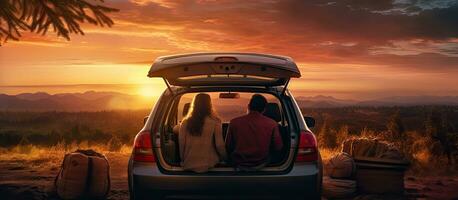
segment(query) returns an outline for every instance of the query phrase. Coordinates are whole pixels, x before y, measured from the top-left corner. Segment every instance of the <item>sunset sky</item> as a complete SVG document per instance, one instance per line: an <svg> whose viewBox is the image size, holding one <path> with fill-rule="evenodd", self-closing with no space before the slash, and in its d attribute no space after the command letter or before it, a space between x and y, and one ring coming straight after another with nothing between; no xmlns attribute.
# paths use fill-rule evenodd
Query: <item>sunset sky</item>
<svg viewBox="0 0 458 200"><path fill-rule="evenodd" d="M112 28L84 25L85 36L71 35L71 42L51 34L44 36L28 33L19 41L9 41L0 48L0 93L14 93L43 91L53 93L92 90L117 91L135 94L158 95L165 86L161 80L147 78L146 74L156 56L190 52L229 51L257 52L291 56L299 65L303 77L291 82L291 89L297 96L330 95L341 98L364 99L403 95L458 95L458 0L339 0L335 1L315 0L234 0L107 0L104 4L121 10L110 15L116 24Z"/></svg>

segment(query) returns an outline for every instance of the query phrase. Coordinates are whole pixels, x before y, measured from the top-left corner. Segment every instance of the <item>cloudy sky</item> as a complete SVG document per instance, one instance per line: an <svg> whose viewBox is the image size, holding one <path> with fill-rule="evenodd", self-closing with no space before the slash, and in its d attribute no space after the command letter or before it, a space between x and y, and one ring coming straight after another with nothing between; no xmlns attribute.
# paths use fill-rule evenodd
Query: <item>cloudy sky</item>
<svg viewBox="0 0 458 200"><path fill-rule="evenodd" d="M336 1L316 0L120 0L106 0L105 5L121 9L118 13L111 14L115 24L111 29L84 25L85 36L71 35L71 42L51 34L45 37L28 33L18 42L10 41L0 48L0 93L16 93L26 91L40 91L56 92L92 89L121 91L132 93L144 93L149 90L156 94L165 87L160 80L147 79L146 74L150 65L157 56L180 53L208 51L239 51L277 54L290 56L299 64L303 77L292 81L291 88L297 96L328 95L342 98L365 99L401 95L458 95L458 0L340 0Z"/></svg>

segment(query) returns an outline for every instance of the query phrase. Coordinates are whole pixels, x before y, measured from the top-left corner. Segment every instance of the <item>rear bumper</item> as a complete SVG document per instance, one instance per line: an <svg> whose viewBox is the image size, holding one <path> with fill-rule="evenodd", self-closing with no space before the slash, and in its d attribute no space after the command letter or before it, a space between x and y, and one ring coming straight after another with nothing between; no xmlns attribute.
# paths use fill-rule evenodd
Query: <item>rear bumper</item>
<svg viewBox="0 0 458 200"><path fill-rule="evenodd" d="M176 195L185 194L223 195L248 195L252 194L257 195L259 194L285 196L285 195L302 196L314 195L320 191L320 183L319 170L316 164L295 164L290 173L279 175L187 175L177 175L163 174L155 164L137 164L132 165L131 178L132 182L131 189L141 191L156 191L167 194L172 194Z"/></svg>

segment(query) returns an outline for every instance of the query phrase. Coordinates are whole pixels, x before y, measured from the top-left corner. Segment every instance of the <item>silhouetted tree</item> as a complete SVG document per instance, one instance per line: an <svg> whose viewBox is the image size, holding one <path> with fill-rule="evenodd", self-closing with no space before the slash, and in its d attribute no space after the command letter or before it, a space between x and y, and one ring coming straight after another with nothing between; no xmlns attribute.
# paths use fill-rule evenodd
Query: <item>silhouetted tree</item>
<svg viewBox="0 0 458 200"><path fill-rule="evenodd" d="M441 147L441 151L433 151L433 153L440 154L446 154L449 164L454 164L453 154L457 151L456 140L458 140L456 135L457 135L456 131L452 123L448 120L447 111L443 110L440 111L434 110L428 115L425 125L426 135L430 137L434 142L439 142Z"/></svg>
<svg viewBox="0 0 458 200"><path fill-rule="evenodd" d="M67 133L64 137L64 138L68 144L69 143L70 143L74 141L81 141L81 135L80 126L78 125L74 125L71 129L71 130L68 135Z"/></svg>
<svg viewBox="0 0 458 200"><path fill-rule="evenodd" d="M396 111L390 118L387 127L388 134L389 134L387 139L397 144L400 148L404 150L405 143L406 139L405 129L400 116L400 112Z"/></svg>
<svg viewBox="0 0 458 200"><path fill-rule="evenodd" d="M59 132L54 129L47 135L49 142L49 144L54 145L55 145L61 141L63 140L63 136Z"/></svg>
<svg viewBox="0 0 458 200"><path fill-rule="evenodd" d="M30 145L31 144L27 136L23 135L21 138L21 139L18 144L19 146L24 145Z"/></svg>
<svg viewBox="0 0 458 200"><path fill-rule="evenodd" d="M327 121L327 117L325 117L324 120L323 124L318 135L318 140L321 146L328 148L334 148L337 146L336 131L332 129L328 128Z"/></svg>
<svg viewBox="0 0 458 200"><path fill-rule="evenodd" d="M101 5L96 2L102 2L105 0L17 0L0 0L0 45L9 39L18 40L21 36L21 30L35 32L43 35L47 33L48 29L52 27L54 32L68 40L70 39L69 33L85 35L80 26L81 23L88 22L95 25L104 26L111 26L114 22L105 14L119 10Z"/></svg>

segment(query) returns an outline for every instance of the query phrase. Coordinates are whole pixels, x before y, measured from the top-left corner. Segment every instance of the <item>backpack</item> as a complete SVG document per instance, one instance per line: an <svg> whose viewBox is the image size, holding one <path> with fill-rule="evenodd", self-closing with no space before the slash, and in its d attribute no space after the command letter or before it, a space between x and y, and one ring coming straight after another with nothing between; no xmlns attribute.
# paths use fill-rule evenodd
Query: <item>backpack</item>
<svg viewBox="0 0 458 200"><path fill-rule="evenodd" d="M61 168L54 182L55 189L59 197L63 199L105 199L110 191L110 169L108 161L105 156L92 150L78 150L76 151L65 155Z"/></svg>

